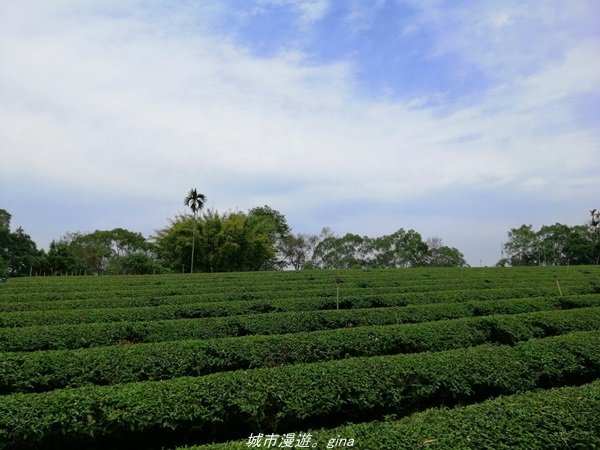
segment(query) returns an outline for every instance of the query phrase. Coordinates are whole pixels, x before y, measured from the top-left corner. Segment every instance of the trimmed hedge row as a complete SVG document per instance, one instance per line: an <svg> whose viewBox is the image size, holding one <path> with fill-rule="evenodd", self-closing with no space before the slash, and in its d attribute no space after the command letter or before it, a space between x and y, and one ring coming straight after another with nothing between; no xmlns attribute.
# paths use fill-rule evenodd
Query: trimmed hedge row
<svg viewBox="0 0 600 450"><path fill-rule="evenodd" d="M435 449L483 449L544 450L574 448L587 449L600 448L600 380L582 386L558 388L499 397L477 404L452 408L432 408L398 420L390 420L348 425L335 428L310 431L310 444L317 443L316 449L332 448L337 443L342 446L340 439L353 439L352 448L390 450L428 448ZM189 450L245 450L249 448L247 440L185 448ZM294 433L290 437L294 445L301 439L302 433ZM279 436L278 443L284 442L284 436ZM261 444L266 448L264 437ZM264 434L271 433L266 429Z"/></svg>
<svg viewBox="0 0 600 450"><path fill-rule="evenodd" d="M273 313L209 318L138 322L121 322L10 328L0 328L0 352L72 349L103 346L122 343L160 342L169 340L204 339L262 334L270 335L370 325L383 325L420 322L497 314L512 314L553 309L566 309L598 305L596 298L575 297L571 298L537 298L416 305L392 308L380 308Z"/></svg>
<svg viewBox="0 0 600 450"><path fill-rule="evenodd" d="M336 309L337 303L334 298L309 298L305 299L291 299L258 301L218 302L207 302L177 305L168 305L122 308L78 309L0 313L0 327L18 327L48 325L132 321L168 320L184 318L218 317L275 312L308 311ZM519 297L526 292L512 290L499 292L473 291L469 293L447 293L435 295L414 294L410 295L365 295L342 298L339 303L340 309L353 309L398 306L417 304L462 302L470 300L487 300ZM568 296L569 299L584 298L591 301L595 299L600 306L600 294L589 294L585 296ZM533 289L526 294L538 294ZM513 297L507 294L519 294Z"/></svg>
<svg viewBox="0 0 600 450"><path fill-rule="evenodd" d="M225 305L234 305L230 308L250 309L255 308L276 308L295 307L309 309L336 308L336 294L332 291L318 296L309 296L285 297L277 292L269 293L268 298L258 299L248 296L242 299L229 298L226 302L220 297L200 295L159 296L99 298L72 300L10 302L4 303L0 302L0 315L5 326L10 326L11 321L20 319L27 312L32 312L33 317L36 313L41 317L45 316L47 311L57 311L49 313L60 316L65 310L85 317L85 309L103 309L170 306L191 307L196 305L210 312L212 308L222 310ZM353 293L341 290L340 307L357 307L361 304L370 305L379 303L393 305L475 300L486 300L521 297L552 296L558 295L556 288L537 288L504 288L498 289L439 291L427 291L411 293L383 293L378 289L357 291ZM572 292L567 295L590 294L585 287L579 287L577 293Z"/></svg>
<svg viewBox="0 0 600 450"><path fill-rule="evenodd" d="M80 279L80 283L65 289L52 286L10 291L6 289L0 290L0 302L9 301L58 301L70 299L79 299L112 298L123 295L132 297L198 295L214 298L218 300L270 298L274 293L281 297L311 295L331 295L336 286L336 280L318 278L308 281L263 283L254 285L246 283L241 276L239 281L234 283L224 283L198 284L184 280L158 285L127 287L104 283L87 278ZM412 281L388 279L374 280L370 278L362 277L358 279L350 278L341 285L345 290L356 291L371 289L397 293L448 290L454 286L457 289L484 289L505 287L507 283L478 280L461 281L429 280L424 284L422 279ZM552 284L547 280L540 281L524 280L511 283L521 287L532 287Z"/></svg>
<svg viewBox="0 0 600 450"><path fill-rule="evenodd" d="M335 300L337 293L335 284L326 288L289 290L272 287L266 291L255 292L232 288L219 293L209 293L197 290L191 290L186 293L177 293L165 294L162 290L113 293L96 291L91 295L80 295L75 292L68 296L58 296L52 299L39 299L35 296L24 296L20 300L0 301L0 311L8 312L15 311L66 309L149 306L168 304L251 301L267 301L313 299L324 299ZM438 298L442 301L447 298L483 299L506 298L521 296L560 295L555 283L520 285L516 284L500 287L491 285L481 286L461 286L458 290L444 284L434 289L426 284L409 289L390 286L353 288L342 285L339 299L346 300L360 299L364 297L399 298L409 299L416 298ZM588 284L578 283L570 285L562 285L562 292L569 295L580 294L600 293L599 290ZM55 295L57 294L40 293L40 295Z"/></svg>
<svg viewBox="0 0 600 450"><path fill-rule="evenodd" d="M131 448L135 447L152 448L206 440L221 441L245 437L256 432L281 432L318 426L332 427L348 421L373 420L387 414L405 415L434 406L479 402L494 396L528 391L538 387L547 388L592 381L600 376L600 332L584 332L520 343L513 347L492 345L436 353L349 359L340 361L221 373L197 378L181 378L160 382L149 382L59 390L40 394L16 394L0 397L0 448Z"/></svg>
<svg viewBox="0 0 600 450"><path fill-rule="evenodd" d="M192 295L201 292L206 294L227 295L220 300L238 299L242 296L261 298L271 292L288 292L287 297L297 291L321 290L328 293L340 278L344 281L342 286L347 289L366 288L372 289L385 288L396 288L400 292L420 292L424 290L496 288L509 285L524 287L554 286L556 276L560 277L563 292L576 293L569 290L591 283L600 276L600 270L595 265L575 268L565 268L457 269L449 268L370 271L353 270L349 271L315 271L212 274L142 276L72 277L36 277L24 279L14 279L0 288L0 303L8 301L57 300L97 298L100 292L103 297L130 296L163 296Z"/></svg>
<svg viewBox="0 0 600 450"><path fill-rule="evenodd" d="M373 326L271 336L254 336L188 341L174 341L150 344L104 347L81 350L0 354L0 393L45 391L88 384L105 385L129 382L167 379L185 376L198 376L216 372L332 360L350 357L438 351L475 346L488 342L506 344L576 331L600 330L600 307L570 310L548 311L511 315L499 315L401 325Z"/></svg>

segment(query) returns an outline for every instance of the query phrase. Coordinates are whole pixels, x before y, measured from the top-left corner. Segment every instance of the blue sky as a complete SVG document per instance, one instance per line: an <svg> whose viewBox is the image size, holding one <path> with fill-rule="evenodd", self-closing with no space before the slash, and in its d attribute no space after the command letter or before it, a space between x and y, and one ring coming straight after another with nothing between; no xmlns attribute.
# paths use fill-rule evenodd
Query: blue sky
<svg viewBox="0 0 600 450"><path fill-rule="evenodd" d="M495 264L508 229L522 224L585 223L589 208L600 208L600 8L595 0L549 1L336 0L162 1L23 0L0 3L0 206L13 214L13 227L22 226L42 248L67 232L124 227L150 235L183 209L182 199L192 186L207 195L209 206L225 211L268 204L284 213L295 232L316 233L326 225L340 235L349 232L374 236L412 227L426 237L437 236L463 251L471 265Z"/></svg>

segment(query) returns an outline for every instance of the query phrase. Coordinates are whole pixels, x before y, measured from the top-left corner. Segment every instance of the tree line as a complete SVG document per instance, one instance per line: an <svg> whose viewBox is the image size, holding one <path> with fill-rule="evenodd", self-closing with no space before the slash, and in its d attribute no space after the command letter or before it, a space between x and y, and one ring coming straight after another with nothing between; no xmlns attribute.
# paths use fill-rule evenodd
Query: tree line
<svg viewBox="0 0 600 450"><path fill-rule="evenodd" d="M544 225L537 230L531 225L522 225L517 228L510 229L508 233L508 240L503 246L503 257L496 265L501 266L564 265L600 264L600 211L593 209L590 213L589 222L583 225L570 226L558 223L551 225Z"/></svg>
<svg viewBox="0 0 600 450"><path fill-rule="evenodd" d="M180 214L169 220L169 224L146 239L142 234L121 228L84 233L71 232L51 242L47 251L39 248L21 226L12 232L10 226L11 214L0 208L0 276L114 274L149 274L173 272L213 272L236 271L368 268L403 268L419 266L467 266L464 256L458 249L444 245L441 239L436 237L424 240L417 231L400 229L389 235L377 237L361 236L349 233L340 237L326 227L318 234L293 233L284 215L269 206L255 207L246 212L237 211L223 213L213 210L202 211L207 197L192 189L183 201L193 214Z"/></svg>
<svg viewBox="0 0 600 450"><path fill-rule="evenodd" d="M464 267L468 265L459 249L445 245L438 236L424 240L418 232L401 228L389 235L371 237L348 233L339 237L327 226L318 234L294 233L282 213L268 206L256 207L246 212L239 211L220 213L215 210L202 211L207 198L192 188L183 201L193 214L180 214L169 220L168 225L146 238L140 233L120 228L83 233L71 232L51 242L47 251L38 249L35 243L21 226L11 232L11 213L0 208L0 276L114 274L149 274L175 272L206 272L359 268L366 269L423 267ZM591 210L589 222L583 225L569 226L557 223L534 230L531 225L523 225L508 231L508 240L503 246L503 256L497 266L589 264L600 264L600 211Z"/></svg>

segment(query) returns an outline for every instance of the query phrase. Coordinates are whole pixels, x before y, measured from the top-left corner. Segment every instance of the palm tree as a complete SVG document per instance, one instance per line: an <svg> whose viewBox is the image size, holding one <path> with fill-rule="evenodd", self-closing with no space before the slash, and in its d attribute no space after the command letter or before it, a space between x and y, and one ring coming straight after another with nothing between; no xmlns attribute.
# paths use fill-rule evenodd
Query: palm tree
<svg viewBox="0 0 600 450"><path fill-rule="evenodd" d="M194 216L193 229L192 253L191 258L191 266L190 273L193 273L194 261L195 238L196 230L196 222L197 214L203 207L206 201L206 197L202 194L197 192L196 189L191 189L187 195L184 200L184 204L189 207L192 211Z"/></svg>

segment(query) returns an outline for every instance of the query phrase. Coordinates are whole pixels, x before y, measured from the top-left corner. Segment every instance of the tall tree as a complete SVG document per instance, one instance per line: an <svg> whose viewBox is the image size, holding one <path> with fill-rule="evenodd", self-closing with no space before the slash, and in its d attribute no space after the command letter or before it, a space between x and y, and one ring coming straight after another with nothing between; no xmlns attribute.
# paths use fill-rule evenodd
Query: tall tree
<svg viewBox="0 0 600 450"><path fill-rule="evenodd" d="M47 268L50 272L51 275L72 274L86 273L87 268L83 261L83 260L78 259L73 242L64 238L58 241L53 240L50 244L46 259Z"/></svg>
<svg viewBox="0 0 600 450"><path fill-rule="evenodd" d="M99 230L89 233L74 232L65 234L60 240L52 242L46 258L47 268L53 274L73 273L96 274L120 274L122 268L125 273L134 273L131 268L126 269L125 264L130 262L127 258L134 254L142 254L152 259L150 245L142 235L122 228L116 228L111 230ZM158 268L152 267L152 273L156 272Z"/></svg>
<svg viewBox="0 0 600 450"><path fill-rule="evenodd" d="M593 236L594 243L593 246L593 256L595 260L595 264L598 265L600 262L600 211L593 208L590 212L591 217L589 225L590 230Z"/></svg>
<svg viewBox="0 0 600 450"><path fill-rule="evenodd" d="M292 266L296 271L311 266L310 261L317 245L320 241L318 235L306 234L294 234L290 233L282 242L282 250L285 263Z"/></svg>
<svg viewBox="0 0 600 450"><path fill-rule="evenodd" d="M511 266L518 266L535 265L539 264L541 250L539 246L538 235L531 225L524 225L520 227L511 229L508 233L508 242L504 244L504 249Z"/></svg>
<svg viewBox="0 0 600 450"><path fill-rule="evenodd" d="M35 270L36 272L43 266L44 256L43 252L38 250L35 243L22 227L18 227L16 231L12 232L10 230L11 214L4 209L0 209L0 278L7 275L14 276L22 276L32 274Z"/></svg>
<svg viewBox="0 0 600 450"><path fill-rule="evenodd" d="M196 188L192 188L184 199L184 204L192 210L194 219L193 224L192 249L190 271L190 273L193 273L194 265L195 237L196 231L196 224L197 216L198 212L202 209L206 201L205 195L197 192Z"/></svg>
<svg viewBox="0 0 600 450"><path fill-rule="evenodd" d="M7 274L9 261L9 250L10 230L10 226L11 214L7 211L3 209L0 209L0 277L1 277Z"/></svg>
<svg viewBox="0 0 600 450"><path fill-rule="evenodd" d="M368 250L367 245L370 239L354 234L348 233L340 238L333 235L325 237L316 246L313 255L313 262L315 266L327 269L339 269L362 268L367 267Z"/></svg>
<svg viewBox="0 0 600 450"><path fill-rule="evenodd" d="M403 268L420 266L428 264L428 246L422 239L420 234L413 230L406 231L402 228L392 234L373 238L348 233L341 237L337 237L328 229L323 229L313 252L311 266L328 269L369 268L373 269L386 268ZM462 254L455 249L444 247L444 260L446 265L463 264Z"/></svg>
<svg viewBox="0 0 600 450"><path fill-rule="evenodd" d="M270 263L270 269L281 269L287 264L286 259L286 247L287 241L291 236L291 229L287 222L287 220L283 214L267 205L260 207L256 207L249 210L247 216L249 221L249 225L257 229L261 229L261 233L267 232L270 240L274 243L275 254Z"/></svg>
<svg viewBox="0 0 600 450"><path fill-rule="evenodd" d="M10 234L8 248L8 271L11 276L22 276L32 274L34 270L37 271L41 264L43 255L37 248L35 243L22 227L18 227L16 231Z"/></svg>
<svg viewBox="0 0 600 450"><path fill-rule="evenodd" d="M570 235L572 231L572 227L558 223L551 225L543 225L537 233L537 246L540 250L538 252L540 262L544 265L561 265L570 263L569 258L572 252L569 251L569 247Z"/></svg>
<svg viewBox="0 0 600 450"><path fill-rule="evenodd" d="M467 264L462 253L457 248L445 246L441 238L437 237L428 238L426 244L428 248L427 254L425 260L425 265L433 267L466 267Z"/></svg>
<svg viewBox="0 0 600 450"><path fill-rule="evenodd" d="M593 264L600 261L600 214L595 210L590 210L591 220L585 225L570 226L557 223L553 225L543 225L539 231L535 231L531 225L523 225L508 232L508 241L504 246L507 257L499 261L498 265L534 265Z"/></svg>
<svg viewBox="0 0 600 450"><path fill-rule="evenodd" d="M0 229L10 230L10 228L11 214L7 211L3 209L0 209Z"/></svg>
<svg viewBox="0 0 600 450"><path fill-rule="evenodd" d="M163 265L173 271L180 272L185 272L190 270L190 260L192 241L193 218L188 215L179 215L169 221L169 225L161 229L155 231L155 235L151 237L151 242L153 250ZM205 227L201 227L201 236Z"/></svg>
<svg viewBox="0 0 600 450"><path fill-rule="evenodd" d="M372 261L371 266L374 268L405 268L425 265L426 261L428 248L426 243L422 239L421 235L412 229L407 231L401 228L390 235L387 235L372 239Z"/></svg>

